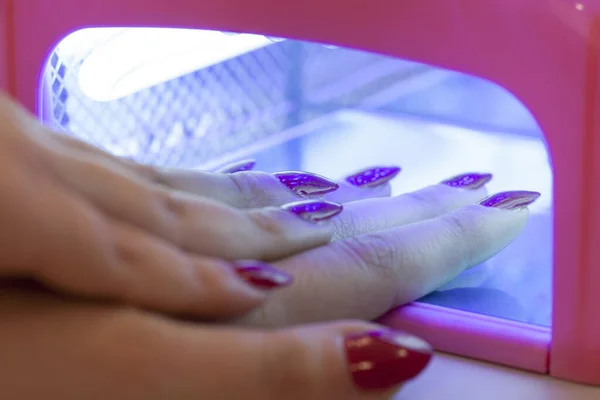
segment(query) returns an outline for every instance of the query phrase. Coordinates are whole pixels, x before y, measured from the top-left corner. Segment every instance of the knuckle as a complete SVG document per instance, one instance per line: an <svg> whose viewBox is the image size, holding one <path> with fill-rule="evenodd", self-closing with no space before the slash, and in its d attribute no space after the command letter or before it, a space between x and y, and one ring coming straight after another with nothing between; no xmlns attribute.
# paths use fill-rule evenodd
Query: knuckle
<svg viewBox="0 0 600 400"><path fill-rule="evenodd" d="M231 283L240 279L228 263L221 261L202 258L204 257L193 257L190 261L190 268L194 273L187 278L194 280L184 290L182 287L180 295L182 310L196 312L200 311L205 318L210 318L214 317L219 318L227 317L232 311L246 311L252 304L240 303L236 285Z"/></svg>
<svg viewBox="0 0 600 400"><path fill-rule="evenodd" d="M266 186L263 182L267 175L263 173L246 171L227 175L234 187L241 206L248 207L258 207L270 204L271 197L265 187Z"/></svg>
<svg viewBox="0 0 600 400"><path fill-rule="evenodd" d="M285 222L281 217L281 211L273 207L250 210L246 213L251 222L251 234L245 236L246 247L253 248L256 252L256 256L266 260L271 260L280 257L289 247L294 241L292 233Z"/></svg>
<svg viewBox="0 0 600 400"><path fill-rule="evenodd" d="M264 335L266 342L262 348L263 363L260 379L263 387L265 388L277 398L295 399L306 398L308 394L317 392L318 381L315 377L323 376L322 365L326 365L324 360L320 360L320 354L323 358L326 352L314 348L299 336L287 331L281 331ZM296 388L294 395L290 395L290 388ZM318 342L313 346L319 346Z"/></svg>
<svg viewBox="0 0 600 400"><path fill-rule="evenodd" d="M278 322L282 320L281 315L275 315L274 303L270 303L256 307L230 320L234 325L242 325L248 328L273 328L280 325Z"/></svg>
<svg viewBox="0 0 600 400"><path fill-rule="evenodd" d="M469 234L472 229L471 219L463 213L451 213L443 216L443 222L447 225L449 229L453 234L457 236L462 237Z"/></svg>
<svg viewBox="0 0 600 400"><path fill-rule="evenodd" d="M450 229L452 230L455 235L463 239L478 239L485 235L485 227L482 220L474 213L464 212L455 212L444 215L444 220Z"/></svg>
<svg viewBox="0 0 600 400"><path fill-rule="evenodd" d="M332 225L334 226L334 239L337 240L342 238L351 237L364 233L373 232L386 228L383 223L378 223L376 219L371 218L352 211L346 211L341 218L337 218L332 221Z"/></svg>
<svg viewBox="0 0 600 400"><path fill-rule="evenodd" d="M432 190L423 189L417 191L411 192L404 195L410 202L414 204L415 211L424 217L428 217L438 215L440 212L445 210L444 202L441 196L439 196Z"/></svg>
<svg viewBox="0 0 600 400"><path fill-rule="evenodd" d="M149 365L156 362L158 357L167 365L169 360L160 356L164 349L164 344L152 338L154 333L150 330L144 315L130 306L112 311L98 322L96 331L87 339L88 350L86 354L89 365L96 369L98 374L106 374L126 381L131 378L131 367L137 365ZM146 384L151 385L163 379L161 374L170 369L165 365L161 365L156 370L144 369L138 370L137 378L143 380ZM120 353L121 357L114 357Z"/></svg>
<svg viewBox="0 0 600 400"><path fill-rule="evenodd" d="M489 236L484 221L474 213L464 212L453 212L445 215L442 219L443 223L447 226L446 230L451 239L447 241L447 245L459 250L452 253L459 255L462 260L468 261L475 259L480 250L489 240Z"/></svg>
<svg viewBox="0 0 600 400"><path fill-rule="evenodd" d="M183 193L163 189L165 188L154 188L150 190L150 198L154 200L158 217L156 230L162 234L167 236L170 241L177 246L181 246L184 242L184 236L183 238L185 223L189 220L188 216L192 213L192 203L186 199Z"/></svg>
<svg viewBox="0 0 600 400"><path fill-rule="evenodd" d="M187 211L188 207L187 203L180 194L170 190L166 190L162 189L151 189L151 196L155 198L161 209L168 211L175 217L182 218Z"/></svg>
<svg viewBox="0 0 600 400"><path fill-rule="evenodd" d="M374 272L382 274L386 277L390 277L394 275L395 268L399 263L399 252L385 237L377 233L353 237L337 242L343 252L352 259L359 266L370 272Z"/></svg>
<svg viewBox="0 0 600 400"><path fill-rule="evenodd" d="M230 281L237 278L234 275L229 264L223 261L209 260L198 257L193 258L193 264L195 275L196 285L202 293L206 292L214 294L216 296L225 294L229 292L231 287Z"/></svg>
<svg viewBox="0 0 600 400"><path fill-rule="evenodd" d="M255 253L255 257L263 257L266 261L276 259L326 244L330 242L333 232L330 225L315 225L302 220L291 213L278 207L267 207L259 209L241 210L249 221L248 229L240 230L238 237L246 243L247 248L252 248Z"/></svg>
<svg viewBox="0 0 600 400"><path fill-rule="evenodd" d="M138 163L133 160L121 159L120 161L129 166L135 171L142 177L148 181L154 184L158 185L164 189L177 189L173 183L168 175L159 167L147 164Z"/></svg>
<svg viewBox="0 0 600 400"><path fill-rule="evenodd" d="M260 233L266 235L270 238L277 239L285 239L288 234L287 230L281 218L281 211L274 207L270 207L266 208L249 210L247 214L253 224L259 229Z"/></svg>

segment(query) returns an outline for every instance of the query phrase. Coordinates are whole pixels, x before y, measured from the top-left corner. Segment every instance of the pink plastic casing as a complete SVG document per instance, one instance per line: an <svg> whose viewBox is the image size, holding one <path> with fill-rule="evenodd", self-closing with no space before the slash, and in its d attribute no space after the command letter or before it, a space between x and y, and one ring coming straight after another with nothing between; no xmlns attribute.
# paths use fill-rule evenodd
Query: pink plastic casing
<svg viewBox="0 0 600 400"><path fill-rule="evenodd" d="M114 0L91 1L71 0L0 0L0 86L8 90L32 110L36 111L41 70L51 49L66 35L81 28L107 26L183 27L256 33L328 43L396 56L474 75L496 82L517 96L532 112L545 134L552 156L554 176L554 290L552 330L426 305L410 305L392 312L381 319L390 325L408 329L430 340L438 349L550 374L575 381L600 384L600 240L600 184L600 142L598 97L600 1L538 0L312 0L293 1L271 0Z"/></svg>
<svg viewBox="0 0 600 400"><path fill-rule="evenodd" d="M9 41L9 34L11 34L12 27L9 23L13 21L9 17L11 10L9 10L9 5L8 0L0 0L0 90L14 90L14 87L8 87L9 78L8 80L9 73L8 69L9 65L13 65L13 58L10 52L11 41Z"/></svg>

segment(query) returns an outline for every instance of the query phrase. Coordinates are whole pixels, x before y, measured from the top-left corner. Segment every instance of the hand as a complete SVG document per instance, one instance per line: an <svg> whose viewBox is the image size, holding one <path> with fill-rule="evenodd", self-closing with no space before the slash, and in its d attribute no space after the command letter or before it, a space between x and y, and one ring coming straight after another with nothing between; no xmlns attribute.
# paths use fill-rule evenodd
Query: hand
<svg viewBox="0 0 600 400"><path fill-rule="evenodd" d="M3 171L31 171L31 164L15 167L24 161L37 160L38 169L29 174L41 182L32 185L29 179L15 179L10 191L13 199L3 210L13 210L24 206L33 211L15 225L24 227L19 240L5 241L4 255L20 249L22 258L32 253L40 258L13 259L9 264L21 268L50 286L75 293L123 300L139 305L177 313L201 314L213 306L205 292L213 289L210 271L217 275L228 268L222 262L205 256L224 259L251 258L278 260L275 265L292 273L298 282L293 288L273 294L264 306L235 321L252 324L276 325L341 318L373 319L394 307L422 296L468 268L492 256L513 240L523 227L527 218L526 206L540 194L529 192L515 192L493 197L480 205L471 205L485 194L480 184L490 176L480 174L469 186L455 187L459 182L468 183L473 176L462 177L406 195L349 202L335 223L336 242L328 243L334 230L327 225L306 222L330 218L341 211L340 205L319 200L277 207L243 209L231 207L207 197L228 199L243 207L248 199L299 199L298 195L333 195L336 184L324 178L305 173L272 175L254 172L243 172L229 175L156 169L131 163L45 129L19 109L8 113L4 118L12 122L12 136L29 139L35 146L29 143L1 159L8 164ZM369 179L369 171L352 176L335 194L351 200L356 193L389 192L389 187L380 184L399 171L392 168L379 168L383 179ZM35 190L53 185L45 183L49 176L61 183L60 189L68 188L80 203L59 201L27 202ZM52 231L66 232L60 238L49 237ZM216 192L206 183L208 178L215 182ZM20 155L37 149L36 157ZM261 186L250 182L264 182L266 188L261 192ZM233 316L243 307L233 308ZM111 186L119 189L110 194Z"/></svg>
<svg viewBox="0 0 600 400"><path fill-rule="evenodd" d="M0 343L4 344L0 364L0 382L3 398L14 399L159 400L163 399L274 400L284 399L367 400L388 399L399 389L399 385L417 375L428 363L431 357L431 347L421 340L402 333L393 332L372 324L350 321L300 327L275 331L245 330L181 322L132 308L70 300L41 290L3 286L0 291Z"/></svg>
<svg viewBox="0 0 600 400"><path fill-rule="evenodd" d="M129 167L121 160L99 151L86 152L86 144L71 140L71 146L61 137L43 126L13 101L0 93L0 217L3 223L0 227L0 278L24 277L36 279L53 289L82 296L115 300L178 314L191 313L206 317L211 313L232 315L248 309L264 298L266 292L246 283L248 272L247 263L240 266L238 259L278 259L330 241L332 227L316 225L284 209L276 207L242 210L208 199L184 193L156 183ZM290 280L287 275L259 265L252 267L255 273L270 275L274 283Z"/></svg>
<svg viewBox="0 0 600 400"><path fill-rule="evenodd" d="M288 324L344 318L374 319L391 308L416 299L434 290L466 269L486 260L501 250L517 236L527 220L526 206L540 195L533 192L509 192L494 195L477 205L486 195L485 184L493 177L489 174L463 174L415 192L389 198L389 180L399 173L398 167L375 167L359 172L338 183L340 189L330 193L333 182L311 197L324 196L330 200L335 195L341 202L346 201L343 212L331 220L334 227L334 243L276 262L275 266L293 273L298 283L293 287L275 294L261 307L233 322L246 324L283 326ZM218 199L242 208L281 203L299 199L298 194L278 182L278 176L256 171L247 171L253 166L251 160L223 168L219 173L136 166L170 187ZM311 174L297 173L303 180L309 180Z"/></svg>

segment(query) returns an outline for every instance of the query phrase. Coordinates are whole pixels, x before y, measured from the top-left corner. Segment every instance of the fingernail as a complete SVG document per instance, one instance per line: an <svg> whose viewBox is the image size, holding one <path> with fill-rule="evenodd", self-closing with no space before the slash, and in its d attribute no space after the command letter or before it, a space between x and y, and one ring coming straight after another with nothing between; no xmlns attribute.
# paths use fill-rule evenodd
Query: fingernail
<svg viewBox="0 0 600 400"><path fill-rule="evenodd" d="M250 284L264 290L268 290L288 286L292 283L293 279L291 275L279 270L259 261L235 261L233 265L240 277Z"/></svg>
<svg viewBox="0 0 600 400"><path fill-rule="evenodd" d="M466 189L473 190L477 189L483 186L487 183L492 179L493 175L488 173L467 173L460 175L456 176L443 181L441 183L449 186L454 187Z"/></svg>
<svg viewBox="0 0 600 400"><path fill-rule="evenodd" d="M338 189L339 185L329 179L319 175L305 172L289 171L281 172L273 174L283 184L298 195L302 196L323 195L334 191Z"/></svg>
<svg viewBox="0 0 600 400"><path fill-rule="evenodd" d="M399 332L391 331L373 331L365 333L347 336L344 341L349 369L353 380L357 386L364 390L382 390L391 388L417 376L428 364L433 354L433 349L428 343L414 336Z"/></svg>
<svg viewBox="0 0 600 400"><path fill-rule="evenodd" d="M302 201L285 204L280 208L293 213L305 220L312 222L317 222L329 219L337 215L342 212L343 206L339 204L323 200L311 200L307 201Z"/></svg>
<svg viewBox="0 0 600 400"><path fill-rule="evenodd" d="M234 163L231 164L224 167L220 170L221 173L230 174L238 172L247 171L251 170L255 167L256 161L252 159L247 159L249 160L242 160L238 162Z"/></svg>
<svg viewBox="0 0 600 400"><path fill-rule="evenodd" d="M354 186L371 188L381 186L385 184L398 175L401 170L399 167L376 167L367 169L346 177L346 181Z"/></svg>
<svg viewBox="0 0 600 400"><path fill-rule="evenodd" d="M527 191L508 191L491 195L482 200L477 204L487 207L492 207L501 209L512 210L523 208L529 205L539 198L541 194L537 192Z"/></svg>

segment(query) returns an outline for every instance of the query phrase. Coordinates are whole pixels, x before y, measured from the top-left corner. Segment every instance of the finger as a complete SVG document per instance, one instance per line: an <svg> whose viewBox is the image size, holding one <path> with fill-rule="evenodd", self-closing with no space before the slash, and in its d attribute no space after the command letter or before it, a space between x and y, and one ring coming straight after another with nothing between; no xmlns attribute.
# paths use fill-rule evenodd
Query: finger
<svg viewBox="0 0 600 400"><path fill-rule="evenodd" d="M269 206L280 205L305 198L317 197L337 190L338 184L322 176L305 172L286 172L273 174L249 171L255 166L255 161L250 159L230 164L223 167L216 172L212 172L178 168L160 167L136 163L129 160L117 157L82 141L56 132L51 132L52 137L66 147L88 155L95 156L104 161L136 173L148 181L168 188L191 193L205 197L239 208L256 208Z"/></svg>
<svg viewBox="0 0 600 400"><path fill-rule="evenodd" d="M166 362L186 370L198 360L219 360L222 370L213 372L199 381L192 372L185 377L187 382L194 382L194 386L176 398L187 398L195 392L208 390L212 393L220 393L223 399L247 398L252 399L341 399L386 399L399 390L399 386L418 375L428 364L432 356L432 349L425 341L404 333L391 331L368 323L349 321L289 329L283 331L243 333L237 330L229 331L214 328L204 333L195 329L174 338L163 353L170 353L169 349L178 341L190 349L191 357L181 361L172 355ZM223 388L221 383L225 377L228 382L237 382L230 388ZM223 371L228 371L224 378Z"/></svg>
<svg viewBox="0 0 600 400"><path fill-rule="evenodd" d="M150 182L172 189L188 192L215 200L239 208L256 208L283 204L305 198L313 198L338 190L338 184L320 175L294 171L272 174L251 171L255 164L255 160L251 159L243 160L225 166L214 172L175 168L163 167L141 164L117 157L82 141L56 132L50 132L51 136L66 147L127 169L140 175Z"/></svg>
<svg viewBox="0 0 600 400"><path fill-rule="evenodd" d="M211 172L179 168L161 167L137 163L126 159L114 156L102 150L80 140L55 132L51 132L52 137L68 148L88 155L95 156L105 161L138 174L149 182L171 189L197 194L239 208L255 208L283 204L301 199L301 194L294 192L295 187L286 187L274 175L261 172L248 172L256 165L254 160L244 160L224 166L215 173ZM321 194L318 188L325 193L336 189L338 184L325 178L309 173L298 175L306 181L315 180L313 196Z"/></svg>
<svg viewBox="0 0 600 400"><path fill-rule="evenodd" d="M9 292L5 290L0 297L0 309L7 317L0 321L0 340L8 345L2 357L3 374L1 378L3 393L7 398L116 399L135 399L158 400L167 399L276 400L280 399L367 400L387 399L403 383L417 375L427 366L432 356L431 346L418 338L362 322L345 322L311 326L274 332L252 331L180 323L136 311L67 301L35 293Z"/></svg>
<svg viewBox="0 0 600 400"><path fill-rule="evenodd" d="M388 182L398 174L400 168L392 167L377 167L369 169L365 173L374 173L373 181L367 184L364 179L352 179L348 178L338 183L316 174L305 172L289 171L272 174L258 171L242 171L231 174L213 173L194 170L159 168L147 166L138 166L144 176L156 183L175 189L192 193L213 199L238 208L254 208L284 204L304 198L314 199L323 197L330 201L341 203L374 197L387 197L392 193Z"/></svg>
<svg viewBox="0 0 600 400"><path fill-rule="evenodd" d="M236 322L263 325L276 325L308 322L341 318L374 319L390 309L422 297L456 276L465 269L481 263L505 248L523 230L529 213L525 207L540 196L534 192L506 192L491 196L477 205L471 205L435 218L378 232L341 240L289 258L274 265L294 274L295 285L285 292L281 292L270 298L258 309L249 313Z"/></svg>
<svg viewBox="0 0 600 400"><path fill-rule="evenodd" d="M2 220L14 228L2 237L1 248L0 278L26 277L36 279L48 287L58 291L82 296L112 300L178 314L191 314L204 318L220 318L245 312L260 303L271 289L291 284L291 277L262 263L228 262L188 254L168 243L135 227L102 216L94 207L43 180L33 187L45 194L42 198L26 191L24 196L4 196L2 210L14 210L19 205L32 212L18 216L19 221L10 222L16 217L8 212Z"/></svg>
<svg viewBox="0 0 600 400"><path fill-rule="evenodd" d="M255 166L256 162L254 159L247 159L243 160L228 164L218 169L216 172L226 174L236 173L239 172L252 170Z"/></svg>
<svg viewBox="0 0 600 400"><path fill-rule="evenodd" d="M337 183L324 177L306 172L294 172L291 181L305 181L304 187L297 185L290 185L290 172L271 174L251 171L255 165L255 160L251 159L243 160L223 166L214 173L203 171L177 168L159 167L141 164L114 156L85 142L52 131L53 136L67 147L89 154L99 156L109 161L132 169L153 183L210 198L238 208L252 208L281 205L304 198L315 198L324 196L329 201L341 203L369 198L390 197L391 191L389 183L401 170L397 167L371 167L353 174Z"/></svg>
<svg viewBox="0 0 600 400"><path fill-rule="evenodd" d="M50 164L57 179L113 218L132 225L168 241L184 251L230 260L249 259L271 260L327 243L331 236L331 227L325 224L314 224L313 213L320 221L341 212L341 206L325 202L315 209L300 213L277 207L249 210L240 210L221 203L182 192L166 189L148 184L131 171L89 156L83 157L77 154L55 153ZM323 213L323 208L333 208L328 215ZM310 208L313 202L309 200L305 205Z"/></svg>
<svg viewBox="0 0 600 400"><path fill-rule="evenodd" d="M317 198L337 190L339 186L333 181L319 175L306 172L286 172L271 174L259 171L242 171L231 174L215 173L202 171L173 168L156 168L143 165L141 173L153 182L172 189L183 191L209 198L234 207L243 209L282 205L286 203L306 199Z"/></svg>
<svg viewBox="0 0 600 400"><path fill-rule="evenodd" d="M362 201L347 203L343 214L333 222L335 228L334 239L336 240L407 224L439 216L466 205L474 203L486 196L486 190L484 185L492 179L492 175L485 173L466 173L449 179L439 184L391 198L381 198L367 199Z"/></svg>

